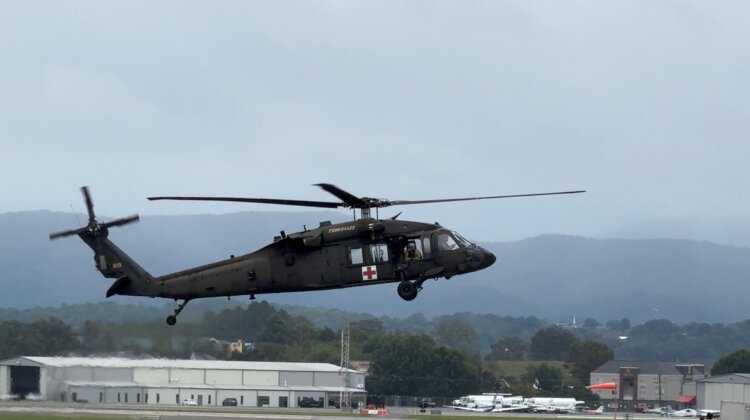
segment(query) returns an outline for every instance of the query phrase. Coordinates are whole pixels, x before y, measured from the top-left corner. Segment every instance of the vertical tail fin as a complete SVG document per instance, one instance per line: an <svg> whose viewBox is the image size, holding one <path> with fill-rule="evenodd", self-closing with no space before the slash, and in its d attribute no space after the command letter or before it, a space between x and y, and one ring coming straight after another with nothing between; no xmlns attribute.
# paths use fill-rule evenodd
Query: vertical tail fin
<svg viewBox="0 0 750 420"><path fill-rule="evenodd" d="M140 220L137 214L103 223L97 222L93 207L93 202L88 187L81 188L87 208L89 219L88 225L84 227L50 234L50 240L75 235L79 236L94 252L94 258L97 270L101 272L104 277L117 279L107 292L107 297L117 294L139 295L146 294L148 287L152 282L153 277L123 251L108 239L108 228L125 225Z"/></svg>

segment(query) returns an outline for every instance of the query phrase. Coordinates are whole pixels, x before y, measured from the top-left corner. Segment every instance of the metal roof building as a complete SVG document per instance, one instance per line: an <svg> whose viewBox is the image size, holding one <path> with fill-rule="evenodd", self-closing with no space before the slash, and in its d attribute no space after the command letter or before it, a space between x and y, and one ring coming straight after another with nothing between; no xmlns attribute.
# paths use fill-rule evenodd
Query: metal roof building
<svg viewBox="0 0 750 420"><path fill-rule="evenodd" d="M18 357L0 362L0 395L40 395L44 400L85 401L92 403L149 404L178 404L187 399L193 400L199 405L221 405L226 398L235 398L240 406L296 407L302 398L313 399L325 407L332 400L338 400L347 372L349 376L349 387L344 391L352 393L354 401L364 400L364 373L353 370L342 372L338 366L324 363L299 363L149 359L58 357Z"/></svg>
<svg viewBox="0 0 750 420"><path fill-rule="evenodd" d="M721 401L732 401L750 403L750 374L736 373L706 378L698 379L693 382L685 385L694 387L694 391L697 401L697 409L702 409L719 410L721 406Z"/></svg>
<svg viewBox="0 0 750 420"><path fill-rule="evenodd" d="M706 377L704 364L688 364L656 362L618 361L613 360L606 363L590 373L590 380L591 384L614 382L618 385L615 391L603 390L592 390L603 400L609 400L613 403L618 404L621 409L632 409L636 406L652 407L678 404L678 398L685 393L684 386L686 381Z"/></svg>

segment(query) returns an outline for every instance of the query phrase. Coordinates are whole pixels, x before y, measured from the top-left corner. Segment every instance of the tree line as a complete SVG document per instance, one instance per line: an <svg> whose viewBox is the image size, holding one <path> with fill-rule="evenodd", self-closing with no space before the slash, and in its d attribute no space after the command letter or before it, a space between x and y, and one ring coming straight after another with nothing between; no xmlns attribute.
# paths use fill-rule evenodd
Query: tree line
<svg viewBox="0 0 750 420"><path fill-rule="evenodd" d="M489 322L492 318L465 313L429 321L422 317L414 317L415 323L404 321L399 326L377 318L356 319L351 322L351 359L371 361L368 389L372 393L405 395L411 393L428 396L453 396L481 392L510 392L527 396L542 395L574 396L579 399L594 398L583 389L588 382L591 371L629 348L637 349L641 342L650 343L652 355L668 354L675 349L674 342L691 349L690 340L700 340L718 346L711 338L721 336L724 343L743 343L731 337L750 333L750 321L729 325L691 324L681 327L664 320L657 320L633 327L623 319L609 326L588 322L588 327L575 328L544 324L536 318L497 317L500 328ZM52 317L31 322L0 321L0 360L17 356L74 355L112 355L187 358L197 355L219 359L340 363L340 331L325 325L317 325L305 316L296 315L266 302L255 302L249 305L204 312L202 319L169 327L161 321L116 323L89 320L73 325ZM740 345L716 356L715 372L750 372L750 350L732 351L749 347ZM489 344L489 351L483 353L477 343L481 336L476 326L490 330L503 330L506 334ZM241 353L228 353L224 341L240 339L251 344ZM523 373L510 375L504 372L502 362L525 361ZM690 360L671 357L660 360Z"/></svg>

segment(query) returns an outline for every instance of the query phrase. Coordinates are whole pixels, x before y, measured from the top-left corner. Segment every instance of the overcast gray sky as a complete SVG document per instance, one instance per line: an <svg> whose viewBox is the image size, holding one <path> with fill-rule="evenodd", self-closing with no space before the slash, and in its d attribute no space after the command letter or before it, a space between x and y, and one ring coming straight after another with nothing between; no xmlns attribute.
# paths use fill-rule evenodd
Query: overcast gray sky
<svg viewBox="0 0 750 420"><path fill-rule="evenodd" d="M404 210L403 219L440 222L478 240L510 240L543 233L567 233L593 236L668 235L750 244L750 143L750 3L746 1L359 1L202 1L0 1L0 212L39 209L83 211L77 187L91 185L98 212L106 216L275 210L271 207L231 204L146 202L145 196L157 194L231 195L326 200L332 198L310 184L330 181L358 195L407 199L588 189L587 195L405 207L383 211L381 216Z"/></svg>

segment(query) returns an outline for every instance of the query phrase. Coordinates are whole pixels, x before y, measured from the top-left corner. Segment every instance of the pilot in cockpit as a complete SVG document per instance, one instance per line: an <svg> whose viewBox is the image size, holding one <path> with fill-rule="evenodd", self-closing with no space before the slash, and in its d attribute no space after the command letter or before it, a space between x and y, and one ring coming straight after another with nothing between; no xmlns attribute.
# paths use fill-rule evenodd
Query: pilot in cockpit
<svg viewBox="0 0 750 420"><path fill-rule="evenodd" d="M421 253L417 248L415 242L411 241L408 243L404 253L404 259L407 261L411 261L420 260L423 258Z"/></svg>

